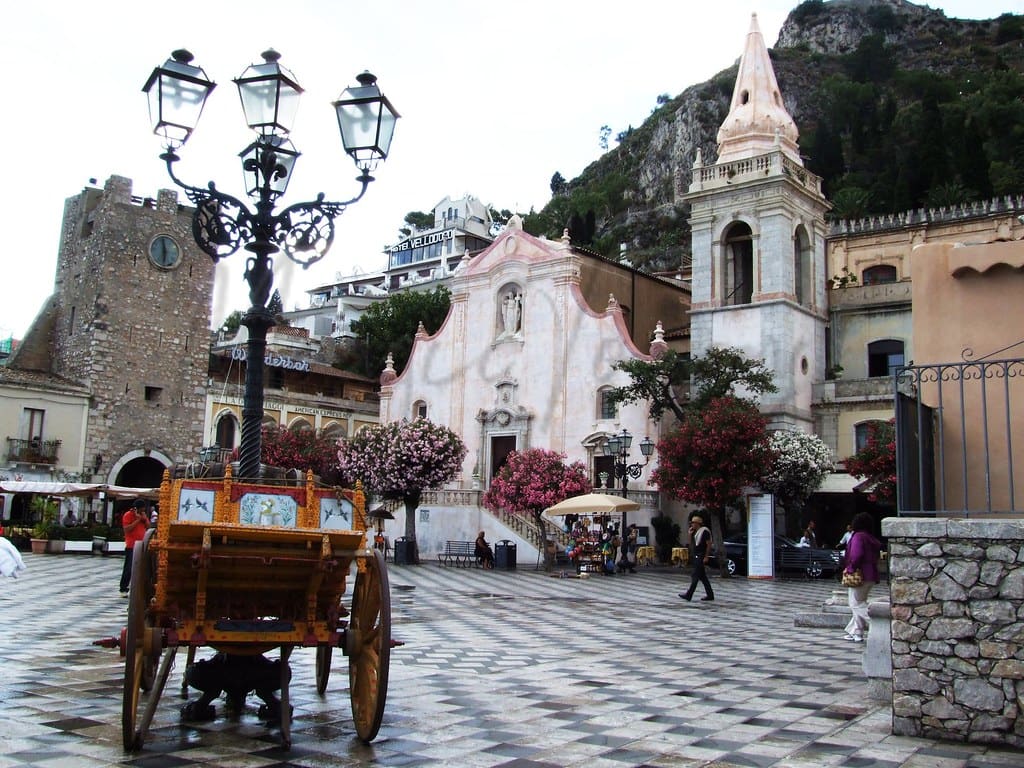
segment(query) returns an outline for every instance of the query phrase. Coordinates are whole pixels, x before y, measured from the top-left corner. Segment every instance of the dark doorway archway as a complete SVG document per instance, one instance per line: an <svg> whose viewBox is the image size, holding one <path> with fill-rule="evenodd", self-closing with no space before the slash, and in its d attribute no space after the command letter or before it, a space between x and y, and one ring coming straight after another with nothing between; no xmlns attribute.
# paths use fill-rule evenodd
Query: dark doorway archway
<svg viewBox="0 0 1024 768"><path fill-rule="evenodd" d="M114 481L114 485L134 487L152 488L159 487L162 482L165 465L157 459L151 457L141 456L129 460L119 471Z"/></svg>

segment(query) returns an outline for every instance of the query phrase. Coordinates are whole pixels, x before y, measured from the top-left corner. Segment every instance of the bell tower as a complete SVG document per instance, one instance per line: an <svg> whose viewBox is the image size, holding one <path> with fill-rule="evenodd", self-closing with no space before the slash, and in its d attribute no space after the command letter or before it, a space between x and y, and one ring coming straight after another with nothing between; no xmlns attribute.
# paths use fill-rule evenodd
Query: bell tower
<svg viewBox="0 0 1024 768"><path fill-rule="evenodd" d="M764 359L766 366L774 371L778 393L761 396L760 407L774 428L788 427L812 432L812 384L824 379L826 318L825 263L825 213L830 207L821 192L821 179L806 169L799 154L797 127L784 105L768 52L754 14L740 61L730 110L717 135L718 159L705 165L698 151L686 200L691 204L693 267L691 326L693 355L699 355L712 346L740 348L748 357Z"/></svg>

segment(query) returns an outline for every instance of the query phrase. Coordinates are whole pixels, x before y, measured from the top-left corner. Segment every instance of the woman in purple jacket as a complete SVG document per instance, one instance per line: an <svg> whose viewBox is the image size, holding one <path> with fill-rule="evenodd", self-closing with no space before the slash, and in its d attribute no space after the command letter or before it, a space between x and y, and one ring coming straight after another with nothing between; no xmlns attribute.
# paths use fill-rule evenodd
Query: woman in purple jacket
<svg viewBox="0 0 1024 768"><path fill-rule="evenodd" d="M860 569L863 579L861 586L849 588L849 604L853 615L845 629L847 641L862 642L868 625L868 596L873 585L879 581L879 555L882 545L869 531L873 526L873 519L869 513L858 513L851 522L853 533L846 548L844 572L848 574Z"/></svg>

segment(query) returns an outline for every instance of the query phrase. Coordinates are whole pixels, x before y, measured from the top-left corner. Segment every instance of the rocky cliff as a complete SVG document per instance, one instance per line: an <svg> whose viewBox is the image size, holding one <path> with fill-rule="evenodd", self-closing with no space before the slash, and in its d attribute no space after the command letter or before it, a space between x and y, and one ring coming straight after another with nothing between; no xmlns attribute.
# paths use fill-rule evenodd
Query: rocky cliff
<svg viewBox="0 0 1024 768"><path fill-rule="evenodd" d="M982 99L977 92L997 80L1005 92L997 100L1024 94L1024 17L1007 15L993 21L948 19L942 12L901 0L810 0L796 7L787 17L771 55L786 106L800 129L800 147L809 168L824 177L826 194L849 188L860 194L845 195L880 213L923 202L917 199L939 183L938 177L898 181L899 169L870 178L873 163L899 163L900 148L884 146L905 131L920 135L921 111L934 101L949 135L957 138L947 173L967 196L1007 192L994 187L992 174L1002 186L1024 187L1024 140L1011 137L1010 115L992 116L990 124L959 113L981 111L953 103L959 83L976 83L964 98ZM717 157L715 134L727 114L736 73L736 65L705 82L692 86L661 106L639 127L622 134L618 145L588 167L539 213L527 219L528 230L556 237L572 217L595 213L596 230L582 233L595 250L614 257L624 243L633 263L655 270L676 267L688 247L685 206L680 200L688 185L697 148L707 163ZM959 172L966 119L991 157L971 162L998 166L981 181L968 171ZM999 165L999 154L1017 154L1008 170ZM920 165L920 158L908 151L905 162ZM761 30L769 41L773 31Z"/></svg>

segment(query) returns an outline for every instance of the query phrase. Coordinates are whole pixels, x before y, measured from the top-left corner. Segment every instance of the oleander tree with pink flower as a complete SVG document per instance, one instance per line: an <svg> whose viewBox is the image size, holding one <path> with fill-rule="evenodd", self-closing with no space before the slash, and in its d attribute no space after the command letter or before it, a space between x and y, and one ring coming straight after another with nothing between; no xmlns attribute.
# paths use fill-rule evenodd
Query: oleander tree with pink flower
<svg viewBox="0 0 1024 768"><path fill-rule="evenodd" d="M418 548L416 544L415 511L419 504L423 490L440 487L458 474L467 451L462 439L450 429L422 418L410 421L405 419L366 427L350 438L339 443L338 459L342 474L351 480L360 480L368 491L385 498L403 500L406 509L405 536L413 545L414 560L418 562Z"/></svg>
<svg viewBox="0 0 1024 768"><path fill-rule="evenodd" d="M584 465L578 461L566 465L564 454L540 448L532 448L520 452L514 451L509 454L505 463L493 479L481 502L484 507L493 510L501 509L530 515L538 529L545 559L545 567L550 567L550 553L547 546L546 529L542 516L543 510L568 498L591 492L593 488Z"/></svg>

